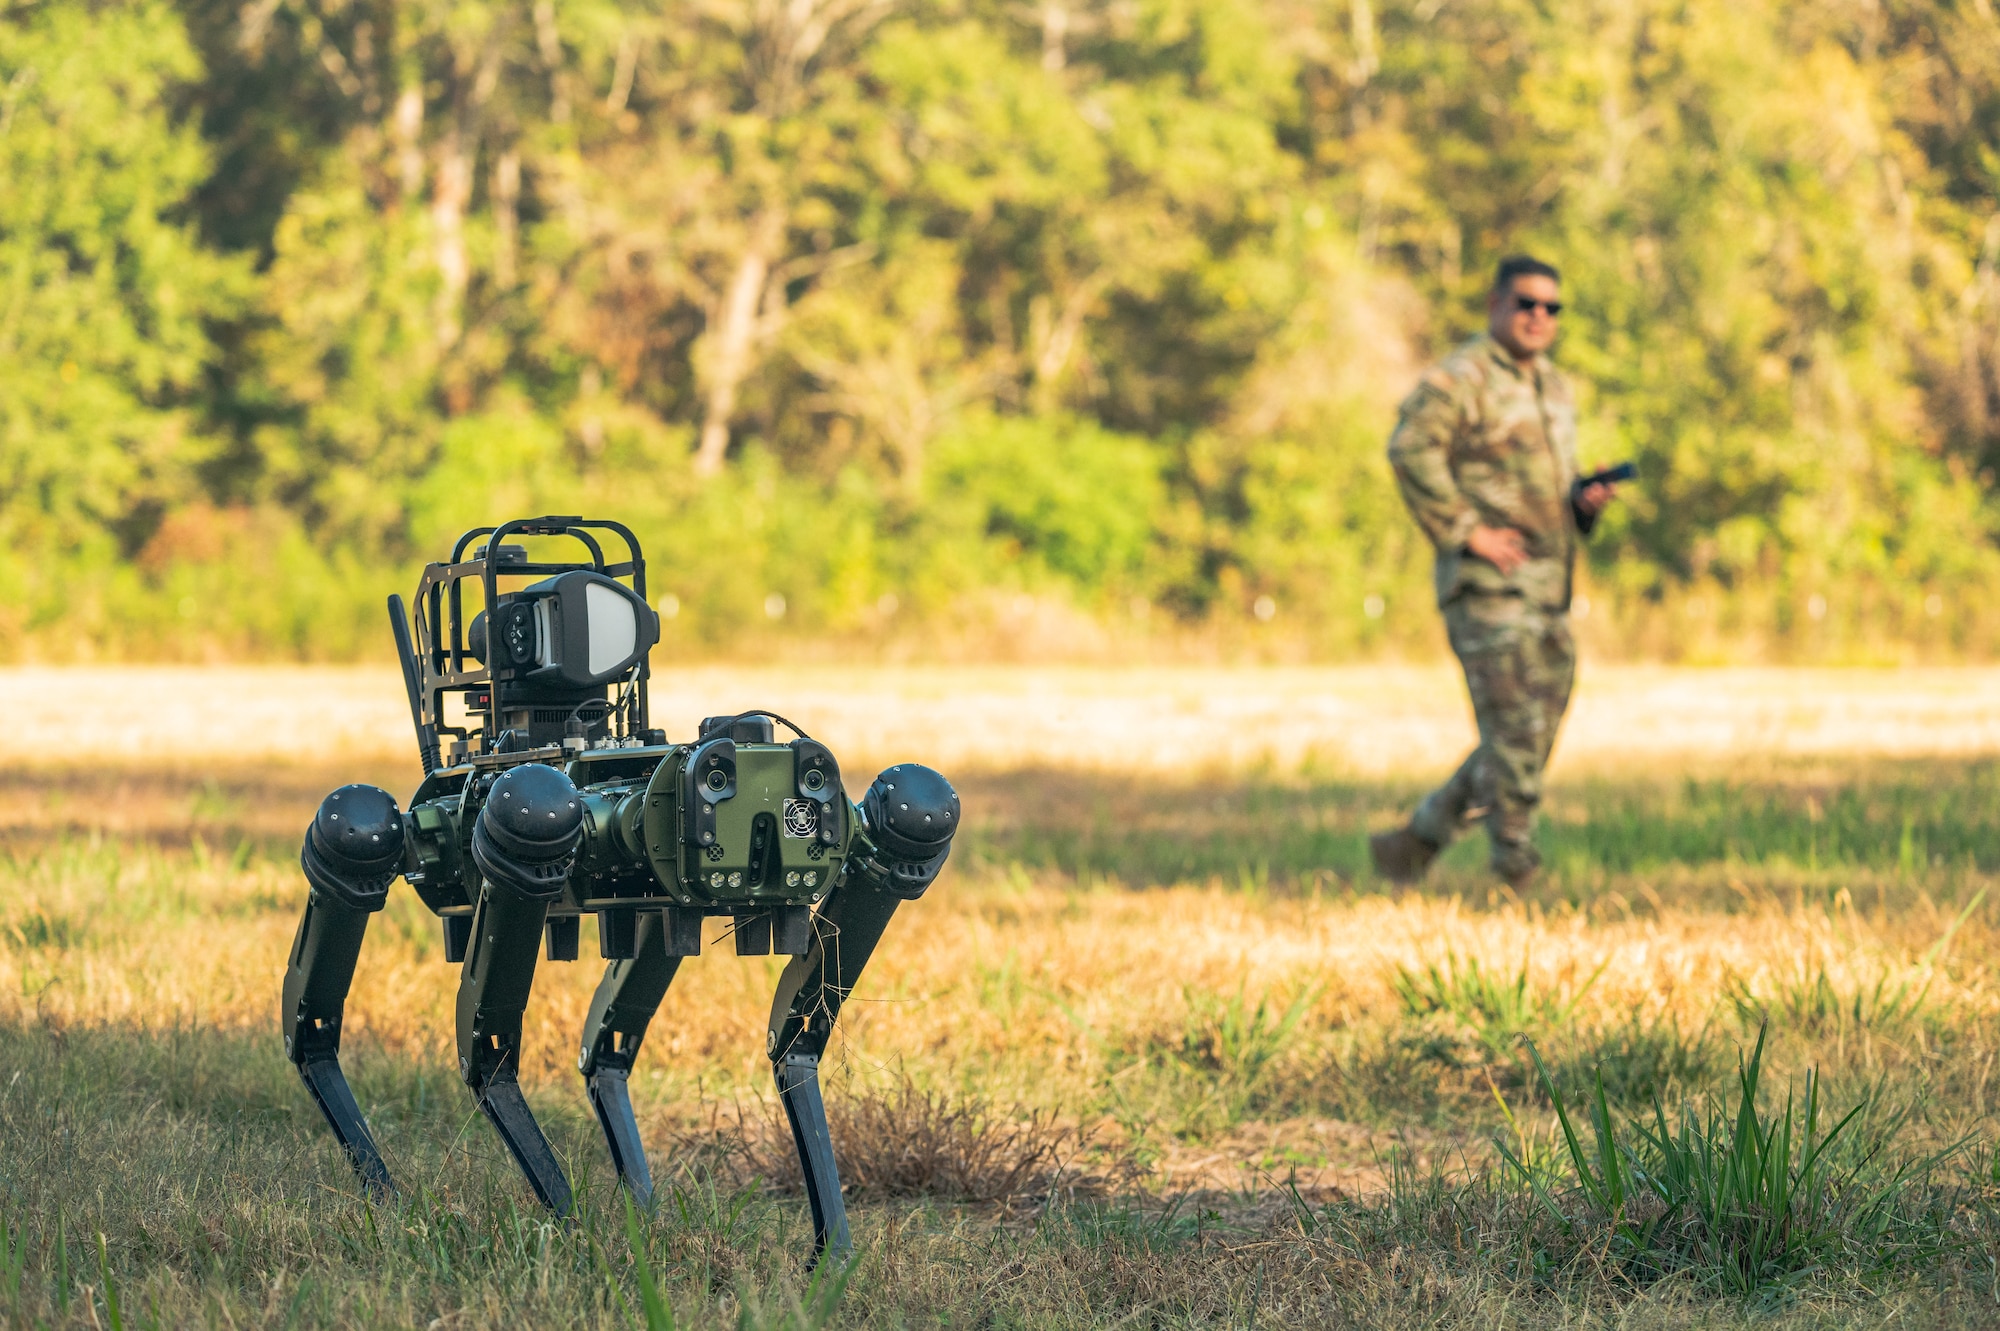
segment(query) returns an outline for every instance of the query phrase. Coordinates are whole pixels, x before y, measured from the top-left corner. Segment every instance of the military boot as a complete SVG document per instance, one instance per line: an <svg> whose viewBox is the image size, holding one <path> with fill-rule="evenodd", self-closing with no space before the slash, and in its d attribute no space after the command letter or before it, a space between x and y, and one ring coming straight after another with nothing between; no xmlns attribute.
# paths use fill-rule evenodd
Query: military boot
<svg viewBox="0 0 2000 1331"><path fill-rule="evenodd" d="M1422 878L1441 848L1420 836L1409 827L1370 836L1369 846L1373 867L1378 876L1399 884L1415 883Z"/></svg>
<svg viewBox="0 0 2000 1331"><path fill-rule="evenodd" d="M1494 873L1510 888L1518 891L1527 888L1539 875L1542 862L1538 850L1530 843L1503 842L1496 840L1493 844L1491 866Z"/></svg>

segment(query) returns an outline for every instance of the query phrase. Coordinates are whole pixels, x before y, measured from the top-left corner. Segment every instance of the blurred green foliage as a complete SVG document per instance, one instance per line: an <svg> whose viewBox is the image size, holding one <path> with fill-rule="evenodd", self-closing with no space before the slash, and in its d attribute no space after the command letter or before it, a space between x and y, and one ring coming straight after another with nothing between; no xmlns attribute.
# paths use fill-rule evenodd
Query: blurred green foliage
<svg viewBox="0 0 2000 1331"><path fill-rule="evenodd" d="M1637 652L1834 657L1982 654L1999 643L2000 460L2000 27L1983 4L1687 0L1040 0L713 0L695 7L640 0L45 0L0 23L0 651L23 654L348 656L382 651L379 602L459 528L509 512L585 509L626 517L656 552L671 651L752 650L782 641L1062 654L1152 637L1269 656L1432 649L1426 560L1380 459L1397 400L1424 362L1479 325L1486 276L1500 254L1531 249L1563 266L1571 313L1561 357L1584 386L1589 458L1636 457L1644 476L1591 549L1595 631Z"/></svg>

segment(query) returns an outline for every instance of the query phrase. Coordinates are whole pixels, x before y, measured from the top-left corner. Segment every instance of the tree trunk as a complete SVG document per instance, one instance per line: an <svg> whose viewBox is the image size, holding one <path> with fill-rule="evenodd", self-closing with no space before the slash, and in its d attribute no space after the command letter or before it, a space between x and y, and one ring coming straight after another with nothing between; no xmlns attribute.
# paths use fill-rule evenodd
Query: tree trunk
<svg viewBox="0 0 2000 1331"><path fill-rule="evenodd" d="M1037 412L1046 413L1056 409L1062 376L1068 369L1081 338L1084 322L1107 284L1103 275L1093 275L1074 285L1065 295L1060 313L1051 321L1047 296L1038 297L1031 305L1031 337L1035 345L1034 381L1032 387L1032 401Z"/></svg>
<svg viewBox="0 0 2000 1331"><path fill-rule="evenodd" d="M520 184L520 157L516 151L508 150L498 155L493 164L490 188L495 226L494 280L502 290L512 288L516 279L516 260L518 245L518 200Z"/></svg>
<svg viewBox="0 0 2000 1331"><path fill-rule="evenodd" d="M1069 8L1058 0L1045 0L1040 12L1042 28L1042 68L1051 73L1060 73L1066 66L1066 43L1071 24Z"/></svg>
<svg viewBox="0 0 2000 1331"><path fill-rule="evenodd" d="M569 122L571 111L568 77L553 0L537 0L533 12L538 51L550 82L550 119L558 124Z"/></svg>
<svg viewBox="0 0 2000 1331"><path fill-rule="evenodd" d="M437 336L441 349L453 346L461 334L460 305L470 276L462 221L471 196L471 165L456 130L439 142L431 210L436 263L441 279L435 310Z"/></svg>
<svg viewBox="0 0 2000 1331"><path fill-rule="evenodd" d="M709 334L706 401L703 424L694 464L697 476L712 476L720 470L725 458L738 390L753 368L760 312L771 267L784 234L785 217L781 209L768 208L757 216Z"/></svg>
<svg viewBox="0 0 2000 1331"><path fill-rule="evenodd" d="M400 92L394 109L393 128L402 194L406 200L414 198L422 189L424 175L421 136L424 113L423 95L420 86L407 86Z"/></svg>

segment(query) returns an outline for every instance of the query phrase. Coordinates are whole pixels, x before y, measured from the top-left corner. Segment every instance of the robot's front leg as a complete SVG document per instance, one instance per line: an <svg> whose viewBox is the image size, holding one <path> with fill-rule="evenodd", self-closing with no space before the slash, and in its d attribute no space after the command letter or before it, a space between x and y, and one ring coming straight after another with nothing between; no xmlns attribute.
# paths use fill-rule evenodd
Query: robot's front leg
<svg viewBox="0 0 2000 1331"><path fill-rule="evenodd" d="M461 1074L543 1204L566 1216L572 1199L569 1184L518 1086L522 1017L530 992L548 904L562 892L582 830L581 800L569 779L554 768L533 763L512 769L495 781L475 825L471 852L483 878L457 1001L457 1039Z"/></svg>
<svg viewBox="0 0 2000 1331"><path fill-rule="evenodd" d="M368 1191L377 1194L393 1192L393 1182L337 1060L344 1009L369 917L386 903L388 887L401 868L404 844L401 816L391 795L373 786L349 785L327 796L310 826L301 853L301 865L312 889L290 956L284 985L282 1017L286 1051Z"/></svg>
<svg viewBox="0 0 2000 1331"><path fill-rule="evenodd" d="M628 1078L648 1026L684 958L699 953L701 917L669 908L666 912L640 915L634 956L610 963L593 999L582 1038L579 1067L620 1178L642 1208L651 1206L652 1181L629 1098Z"/></svg>
<svg viewBox="0 0 2000 1331"><path fill-rule="evenodd" d="M945 778L927 767L907 763L882 772L861 803L866 842L857 839L844 878L817 911L811 949L786 966L774 999L766 1045L802 1167L815 1232L815 1257L827 1252L844 1259L852 1247L819 1079L819 1067L836 1018L900 903L923 895L945 863L960 817L959 799Z"/></svg>

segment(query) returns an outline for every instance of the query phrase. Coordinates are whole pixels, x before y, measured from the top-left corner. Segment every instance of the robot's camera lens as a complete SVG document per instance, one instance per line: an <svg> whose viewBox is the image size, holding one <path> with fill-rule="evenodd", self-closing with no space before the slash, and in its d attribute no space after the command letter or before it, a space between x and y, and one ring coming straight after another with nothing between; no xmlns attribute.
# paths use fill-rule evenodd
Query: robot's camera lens
<svg viewBox="0 0 2000 1331"><path fill-rule="evenodd" d="M727 775L719 768L713 768L706 774L705 783L710 790L719 792L727 785Z"/></svg>
<svg viewBox="0 0 2000 1331"><path fill-rule="evenodd" d="M826 780L823 772L817 768L811 768L805 772L802 784L807 792L817 792L825 788Z"/></svg>

